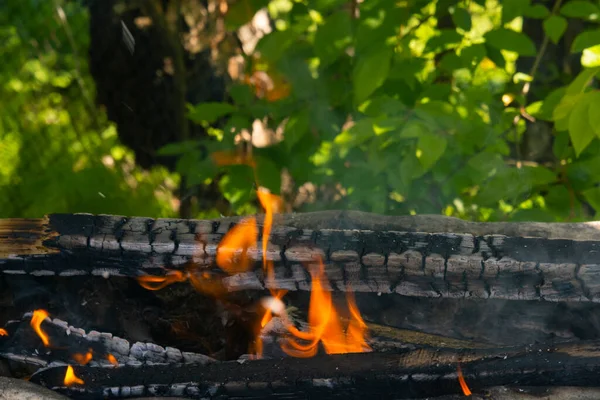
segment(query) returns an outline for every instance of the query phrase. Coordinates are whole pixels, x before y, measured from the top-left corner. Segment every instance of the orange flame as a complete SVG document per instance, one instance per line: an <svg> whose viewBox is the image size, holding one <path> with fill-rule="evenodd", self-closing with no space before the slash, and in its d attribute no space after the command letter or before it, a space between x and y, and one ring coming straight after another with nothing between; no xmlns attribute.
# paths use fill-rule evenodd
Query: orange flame
<svg viewBox="0 0 600 400"><path fill-rule="evenodd" d="M154 276L148 275L137 277L138 283L143 287L149 290L159 290L173 283L178 282L184 282L187 278L181 271L173 270L175 271L170 271L164 276Z"/></svg>
<svg viewBox="0 0 600 400"><path fill-rule="evenodd" d="M119 364L117 360L113 355L109 353L107 356L107 360L113 365L116 366L120 365Z"/></svg>
<svg viewBox="0 0 600 400"><path fill-rule="evenodd" d="M467 396L471 396L472 393L467 385L462 373L462 371L460 365L458 365L457 368L458 380L464 395Z"/></svg>
<svg viewBox="0 0 600 400"><path fill-rule="evenodd" d="M42 323L49 315L47 311L42 309L34 310L30 323L31 326L43 342L44 346L49 347L49 339L47 335L41 328Z"/></svg>
<svg viewBox="0 0 600 400"><path fill-rule="evenodd" d="M84 381L75 375L74 371L71 365L70 364L67 368L64 380L64 385L69 386L73 384L78 384L83 385Z"/></svg>
<svg viewBox="0 0 600 400"><path fill-rule="evenodd" d="M312 285L311 297L309 307L309 320L310 332L300 331L292 325L287 327L292 336L282 344L282 348L288 355L305 358L314 356L317 352L319 341L323 346L326 353L333 354L352 353L370 351L370 347L366 342L366 335L367 327L358 310L353 295L349 294L347 300L350 313L350 320L346 332L344 332L339 316L332 302L331 292L325 289L328 283L323 264L320 259L317 265L313 264L311 269ZM309 342L303 344L298 339Z"/></svg>
<svg viewBox="0 0 600 400"><path fill-rule="evenodd" d="M0 336L8 336L8 332L5 329L1 328L0 329Z"/></svg>
<svg viewBox="0 0 600 400"><path fill-rule="evenodd" d="M92 351L90 348L89 350L86 354L76 353L72 355L72 357L75 361L81 365L85 365L91 361L92 359Z"/></svg>
<svg viewBox="0 0 600 400"><path fill-rule="evenodd" d="M250 267L252 263L251 258L247 255L249 248L256 246L258 231L255 217L243 220L226 233L225 237L221 241L217 250L216 262L219 267L228 273L233 274L247 271Z"/></svg>
<svg viewBox="0 0 600 400"><path fill-rule="evenodd" d="M270 193L267 189L259 187L257 194L258 199L265 212L262 235L262 265L266 277L265 282L270 291L272 297L271 308L276 304L277 310L272 309L266 304L254 342L250 344L250 353L259 359L262 355L263 347L261 332L272 318L273 314L279 314L289 333L282 343L282 348L288 355L296 357L312 357L317 353L320 342L328 354L333 354L371 351L367 342L367 327L361 316L351 291L347 290L349 321L344 330L337 311L333 305L331 293L326 289L329 285L321 259L310 272L312 277L312 286L309 310L309 332L304 332L295 327L286 316L285 307L281 300L288 291L275 289L273 263L268 258L268 245L273 225L274 214L282 211L283 205L281 197ZM248 271L252 266L254 261L248 253L250 249L256 249L258 238L257 218L251 217L245 219L228 231L217 248L216 264L229 275ZM189 279L191 283L198 291L220 297L228 292L219 279L215 279L207 272L200 273L189 271L185 274L178 271L172 271L164 277L146 276L137 278L140 284L150 290L159 290L174 282L179 282ZM258 182L255 163L250 155L221 152L216 152L211 155L217 165L247 164L253 168L256 182Z"/></svg>
<svg viewBox="0 0 600 400"><path fill-rule="evenodd" d="M223 285L220 279L212 277L208 272L204 272L199 274L195 273L190 274L189 277L190 282L195 289L200 292L211 296L218 297L224 295L227 291Z"/></svg>

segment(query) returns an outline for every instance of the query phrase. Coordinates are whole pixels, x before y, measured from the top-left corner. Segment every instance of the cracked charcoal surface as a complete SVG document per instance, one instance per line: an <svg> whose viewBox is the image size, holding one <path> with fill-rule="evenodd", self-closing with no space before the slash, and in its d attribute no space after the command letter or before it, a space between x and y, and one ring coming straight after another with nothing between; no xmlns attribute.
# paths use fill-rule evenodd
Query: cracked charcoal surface
<svg viewBox="0 0 600 400"><path fill-rule="evenodd" d="M73 363L72 355L76 353L85 353L92 348L93 356L89 366L113 367L107 358L108 354L112 354L120 365L140 365L153 363L172 364L182 363L187 364L205 364L216 361L202 354L183 352L175 348L170 347L164 348L156 344L138 342L131 344L126 340L109 334L92 331L87 333L80 329L69 326L67 322L55 319L51 320L45 320L42 324L42 329L50 338L51 348L45 348L29 324L31 313L27 313L21 321L12 321L5 326L9 334L7 337L0 337L0 355L6 359L21 362L39 367L44 367L54 363Z"/></svg>
<svg viewBox="0 0 600 400"><path fill-rule="evenodd" d="M303 265L315 254L323 254L332 290L345 291L350 286L355 292L395 293L407 296L584 302L600 302L600 235L593 225L587 224L478 224L424 216L420 219L407 219L366 215L361 213L346 213L347 217L332 221L325 217L334 213L282 216L284 225L275 226L266 256L275 263L276 287L302 291L310 289L310 278ZM39 254L14 255L0 259L0 269L5 273L69 276L75 274L98 276L137 276L141 274L165 274L164 267L211 275L229 291L264 290L264 276L260 268L261 249L254 249L248 253L257 261L252 272L227 277L214 263L218 244L236 220L196 221L78 215L51 215L44 224L50 231L42 241L47 252ZM430 230L426 232L414 232L420 228ZM354 225L363 230L345 228ZM497 232L522 235L508 236Z"/></svg>

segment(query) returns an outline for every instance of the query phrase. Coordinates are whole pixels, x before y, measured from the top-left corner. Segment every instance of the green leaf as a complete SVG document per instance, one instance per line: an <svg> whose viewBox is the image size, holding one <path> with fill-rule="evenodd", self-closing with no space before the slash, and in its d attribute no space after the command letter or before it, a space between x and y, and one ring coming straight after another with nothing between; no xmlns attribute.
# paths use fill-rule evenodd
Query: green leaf
<svg viewBox="0 0 600 400"><path fill-rule="evenodd" d="M295 145L302 139L302 137L309 133L310 123L310 116L307 108L291 116L290 117L287 122L284 129L284 142L289 150L292 150Z"/></svg>
<svg viewBox="0 0 600 400"><path fill-rule="evenodd" d="M480 43L465 47L460 50L460 56L465 66L475 68L487 55L486 46Z"/></svg>
<svg viewBox="0 0 600 400"><path fill-rule="evenodd" d="M285 53L297 40L297 34L291 30L286 30L284 31L276 31L265 36L258 41L255 51L256 52L260 53L262 58L271 62L274 63L281 59Z"/></svg>
<svg viewBox="0 0 600 400"><path fill-rule="evenodd" d="M190 152L191 151L196 151L200 146L200 142L196 140L189 140L185 141L170 143L160 148L157 152L158 155L178 155Z"/></svg>
<svg viewBox="0 0 600 400"><path fill-rule="evenodd" d="M220 118L225 116L237 110L236 107L228 103L210 102L205 103L201 103L194 106L190 107L189 111L188 116L191 120L198 123L201 122L213 123Z"/></svg>
<svg viewBox="0 0 600 400"><path fill-rule="evenodd" d="M389 73L391 60L393 53L392 48L384 47L363 55L359 57L353 71L353 81L354 101L355 105L358 105L367 99L376 89L380 87L387 78Z"/></svg>
<svg viewBox="0 0 600 400"><path fill-rule="evenodd" d="M472 27L472 20L469 11L464 8L460 7L456 7L452 15L452 19L456 27L468 32Z"/></svg>
<svg viewBox="0 0 600 400"><path fill-rule="evenodd" d="M463 67L463 59L457 55L453 52L449 52L442 57L439 63L439 67L443 70L450 72L454 71Z"/></svg>
<svg viewBox="0 0 600 400"><path fill-rule="evenodd" d="M219 181L219 188L224 197L231 203L234 208L240 207L244 204L250 202L255 191L253 186L254 180L254 175L251 168L247 166L237 165L226 167L227 172Z"/></svg>
<svg viewBox="0 0 600 400"><path fill-rule="evenodd" d="M581 58L581 65L587 68L591 68L600 66L600 45L596 45L589 48L584 49Z"/></svg>
<svg viewBox="0 0 600 400"><path fill-rule="evenodd" d="M584 49L592 47L600 44L600 28L595 30L590 30L582 32L578 35L576 37L573 42L571 46L571 53L575 53L583 51Z"/></svg>
<svg viewBox="0 0 600 400"><path fill-rule="evenodd" d="M569 135L575 151L577 158L590 143L595 136L594 129L590 126L589 119L591 96L583 96L575 105L569 116ZM597 112L595 109L593 112Z"/></svg>
<svg viewBox="0 0 600 400"><path fill-rule="evenodd" d="M405 125L401 131L399 136L402 138L420 138L421 136L430 135L430 130L428 126L422 122L413 120L411 120Z"/></svg>
<svg viewBox="0 0 600 400"><path fill-rule="evenodd" d="M586 68L571 82L567 88L566 94L570 95L582 93L586 88L593 77L600 71L600 67L594 67L592 68Z"/></svg>
<svg viewBox="0 0 600 400"><path fill-rule="evenodd" d="M359 120L347 130L343 131L335 137L334 142L335 144L346 147L350 147L355 146L362 143L375 135L375 132L373 126L373 119L369 118L366 118Z"/></svg>
<svg viewBox="0 0 600 400"><path fill-rule="evenodd" d="M556 45L566 30L568 24L567 20L563 17L555 15L552 15L543 22L543 27L545 33Z"/></svg>
<svg viewBox="0 0 600 400"><path fill-rule="evenodd" d="M557 132L553 145L553 154L559 159L563 159L568 157L569 153L569 135L567 131Z"/></svg>
<svg viewBox="0 0 600 400"><path fill-rule="evenodd" d="M524 56L536 56L536 50L535 45L531 39L525 34L504 28L498 28L485 34L486 43L497 49L512 51Z"/></svg>
<svg viewBox="0 0 600 400"><path fill-rule="evenodd" d="M502 24L505 24L511 21L517 17L522 16L529 7L530 3L530 0L505 0L501 3L502 5Z"/></svg>
<svg viewBox="0 0 600 400"><path fill-rule="evenodd" d="M556 89L549 93L543 101L541 107L538 111L535 116L536 118L541 119L548 121L553 121L553 112L558 105L561 101L566 92L566 87L561 87L563 88Z"/></svg>
<svg viewBox="0 0 600 400"><path fill-rule="evenodd" d="M454 30L447 29L439 30L439 34L432 37L428 40L424 52L438 52L446 49L454 45L458 45L462 40L462 36Z"/></svg>
<svg viewBox="0 0 600 400"><path fill-rule="evenodd" d="M237 106L245 106L250 105L253 101L255 97L250 86L246 84L232 84L229 90L229 94Z"/></svg>
<svg viewBox="0 0 600 400"><path fill-rule="evenodd" d="M593 19L597 19L600 12L600 9L596 5L589 1L579 0L572 0L561 6L560 13L566 17L572 18ZM595 18L593 17L595 14Z"/></svg>
<svg viewBox="0 0 600 400"><path fill-rule="evenodd" d="M323 25L319 26L315 35L314 48L316 56L319 57L321 66L327 66L336 60L352 42L351 21L350 14L346 11L339 11L326 19Z"/></svg>
<svg viewBox="0 0 600 400"><path fill-rule="evenodd" d="M488 44L485 45L487 57L498 67L504 69L506 66L506 60L500 49L493 47Z"/></svg>
<svg viewBox="0 0 600 400"><path fill-rule="evenodd" d="M600 188L596 187L581 192L587 202L593 207L597 214L600 212Z"/></svg>
<svg viewBox="0 0 600 400"><path fill-rule="evenodd" d="M425 170L429 170L439 159L445 152L447 145L447 139L443 136L430 133L419 135L416 155Z"/></svg>
<svg viewBox="0 0 600 400"><path fill-rule="evenodd" d="M600 137L600 91L595 91L588 94L590 99L589 98L590 105L589 103L588 121L590 126L594 132L597 137Z"/></svg>
<svg viewBox="0 0 600 400"><path fill-rule="evenodd" d="M279 194L281 189L281 171L277 166L271 159L264 157L256 157L256 170L257 180L258 185L268 188L271 192L275 194Z"/></svg>
<svg viewBox="0 0 600 400"><path fill-rule="evenodd" d="M525 17L537 19L542 19L547 18L550 14L550 10L549 12L548 8L541 4L534 4L529 7L525 10L523 14Z"/></svg>

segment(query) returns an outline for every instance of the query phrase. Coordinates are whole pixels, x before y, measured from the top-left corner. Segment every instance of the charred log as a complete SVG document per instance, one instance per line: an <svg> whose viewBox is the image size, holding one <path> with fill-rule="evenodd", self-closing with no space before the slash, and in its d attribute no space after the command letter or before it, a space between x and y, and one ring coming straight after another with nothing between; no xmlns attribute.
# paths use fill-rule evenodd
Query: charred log
<svg viewBox="0 0 600 400"><path fill-rule="evenodd" d="M353 398L363 396L385 398L420 398L461 393L456 371L459 363L469 387L475 394L486 388L511 384L542 387L561 386L593 387L596 383L594 378L600 371L600 356L597 342L575 344L545 345L493 350L451 350L436 348L424 348L396 353L367 353L320 356L308 359L292 359L219 362L201 366L143 365L114 369L80 366L74 367L75 372L86 384L79 387L65 387L63 380L66 368L61 366L44 369L35 374L30 380L76 398L95 398L118 397L127 394L136 396L151 395L211 398L232 398L253 396L263 398L339 398L344 395Z"/></svg>
<svg viewBox="0 0 600 400"><path fill-rule="evenodd" d="M441 217L412 218L408 217L388 218L359 213L338 214L333 212L321 214L288 215L273 229L266 258L275 264L275 283L278 288L299 291L310 290L310 277L304 265L315 261L315 256L322 256L332 291L345 291L350 285L355 292L396 293L407 296L584 302L600 300L600 233L593 224L540 224L536 223L492 224L469 223ZM145 274L164 275L168 269L197 274L219 284L226 291L265 289L265 277L260 267L261 249L249 249L248 255L255 260L255 267L248 272L228 275L214 264L219 242L240 219L227 219L211 221L155 219L108 216L56 214L40 220L5 220L0 228L6 238L0 248L0 268L4 274L19 274L65 276L82 275L135 277ZM340 223L355 227L340 229Z"/></svg>

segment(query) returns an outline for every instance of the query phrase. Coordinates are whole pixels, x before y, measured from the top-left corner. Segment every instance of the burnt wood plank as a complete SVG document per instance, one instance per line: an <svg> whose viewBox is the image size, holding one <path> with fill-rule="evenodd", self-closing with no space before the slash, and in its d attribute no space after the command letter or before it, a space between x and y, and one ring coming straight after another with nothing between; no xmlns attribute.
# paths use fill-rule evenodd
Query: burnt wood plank
<svg viewBox="0 0 600 400"><path fill-rule="evenodd" d="M467 384L475 394L486 388L505 385L521 385L537 387L568 386L593 387L597 385L597 377L600 372L600 342L593 342L534 346L489 350L453 350L437 348L425 348L395 353L369 353L316 356L308 359L289 358L270 360L219 362L201 366L148 365L113 368L74 366L75 374L86 382L83 386L64 387L63 381L67 366L58 366L41 370L32 376L31 381L69 395L73 398L111 398L134 394L138 396L149 395L228 399L241 397L260 398L333 398L366 396L370 398L422 398L461 393L457 377L457 367L459 362Z"/></svg>
<svg viewBox="0 0 600 400"><path fill-rule="evenodd" d="M573 224L509 223L472 223L440 216L386 217L354 212L324 212L279 216L270 238L266 258L274 263L277 287L292 290L310 290L310 277L305 266L317 255L322 255L332 290L366 292L396 293L411 296L524 300L572 301L600 301L600 231L597 223ZM4 274L122 276L135 277L144 274L162 275L171 269L212 277L220 281L226 290L233 291L266 288L261 267L262 250L260 244L248 252L255 263L250 272L228 276L214 264L221 239L241 218L225 218L218 220L187 220L79 214L53 214L39 220L0 220L0 269Z"/></svg>

